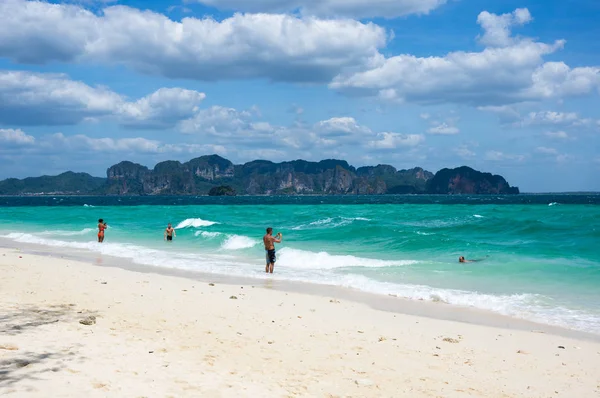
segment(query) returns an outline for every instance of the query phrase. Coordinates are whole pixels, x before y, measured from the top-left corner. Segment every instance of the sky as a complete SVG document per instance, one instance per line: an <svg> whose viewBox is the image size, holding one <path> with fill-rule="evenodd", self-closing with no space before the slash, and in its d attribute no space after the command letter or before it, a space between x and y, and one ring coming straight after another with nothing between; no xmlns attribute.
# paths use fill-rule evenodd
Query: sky
<svg viewBox="0 0 600 398"><path fill-rule="evenodd" d="M343 159L355 166L389 164L399 169L422 167L433 172L464 165L503 176L523 192L600 191L600 24L600 2L593 0L233 0L87 0L49 1L1 0L0 11L0 178L54 175L71 169L105 177L107 167L125 159L151 167L163 160L185 160L216 153L238 164L257 159L277 161Z"/></svg>

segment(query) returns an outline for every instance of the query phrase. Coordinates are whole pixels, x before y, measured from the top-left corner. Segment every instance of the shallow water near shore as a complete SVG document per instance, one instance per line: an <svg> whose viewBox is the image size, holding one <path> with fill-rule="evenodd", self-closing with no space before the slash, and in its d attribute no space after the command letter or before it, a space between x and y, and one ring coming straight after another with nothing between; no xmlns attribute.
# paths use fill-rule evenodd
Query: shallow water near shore
<svg viewBox="0 0 600 398"><path fill-rule="evenodd" d="M262 204L264 198L258 197L243 204L195 204L177 205L176 198L166 198L151 205L132 203L132 199L124 199L125 205L115 205L113 197L104 206L99 198L69 198L69 206L47 206L15 205L0 207L0 236L18 242L77 249L128 259L142 266L155 266L208 273L259 278L272 278L264 274L264 252L260 240L267 225L283 233L284 241L278 248L275 278L279 279L349 287L371 293L469 306L523 319L600 334L600 260L600 207L596 204L566 204L556 201L534 205L523 196L523 203L504 204L503 198L473 197L468 204L402 203L377 203L377 197L367 197L368 204L332 203L314 204L316 198L295 198L296 204L277 204L271 197L268 204ZM97 244L95 224L98 218L104 218L109 224L104 244ZM167 222L171 222L178 232L173 243L163 242L163 232ZM459 255L483 261L463 264L457 262ZM575 202L568 196L564 196L566 203Z"/></svg>

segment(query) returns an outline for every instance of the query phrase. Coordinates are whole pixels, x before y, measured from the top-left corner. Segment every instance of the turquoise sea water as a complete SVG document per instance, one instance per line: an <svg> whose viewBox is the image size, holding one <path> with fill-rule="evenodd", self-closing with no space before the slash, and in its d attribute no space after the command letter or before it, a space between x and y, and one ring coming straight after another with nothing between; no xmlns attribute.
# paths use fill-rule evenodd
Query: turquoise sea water
<svg viewBox="0 0 600 398"><path fill-rule="evenodd" d="M477 307L503 314L600 334L600 195L547 197L521 195L517 197L418 197L302 198L240 198L236 199L174 198L0 198L0 236L13 241L87 250L130 259L139 264L259 278L275 278L344 286L374 293ZM284 240L278 249L274 276L264 275L264 253L261 238L267 225L283 233ZM97 218L104 218L109 224L104 244L96 243ZM178 232L173 243L163 242L163 230L170 221ZM482 262L458 264L459 255Z"/></svg>

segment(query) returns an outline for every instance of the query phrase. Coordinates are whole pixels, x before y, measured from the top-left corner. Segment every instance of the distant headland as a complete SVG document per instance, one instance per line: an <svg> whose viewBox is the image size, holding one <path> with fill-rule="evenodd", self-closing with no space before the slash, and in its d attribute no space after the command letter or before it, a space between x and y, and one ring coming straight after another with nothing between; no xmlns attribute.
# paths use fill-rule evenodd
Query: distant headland
<svg viewBox="0 0 600 398"><path fill-rule="evenodd" d="M299 160L277 163L265 160L257 160L236 166L230 161L218 155L209 155L196 158L184 163L177 161L164 161L151 168L126 160L107 168L107 178L94 177L86 173L66 172L56 176L31 177L23 179L10 178L0 182L0 195L204 195L360 195L409 194L519 194L519 188L510 186L502 176L481 172L465 166L452 169L443 169L434 174L419 167L401 171L389 165L370 166L355 168L346 161L331 159L314 162Z"/></svg>

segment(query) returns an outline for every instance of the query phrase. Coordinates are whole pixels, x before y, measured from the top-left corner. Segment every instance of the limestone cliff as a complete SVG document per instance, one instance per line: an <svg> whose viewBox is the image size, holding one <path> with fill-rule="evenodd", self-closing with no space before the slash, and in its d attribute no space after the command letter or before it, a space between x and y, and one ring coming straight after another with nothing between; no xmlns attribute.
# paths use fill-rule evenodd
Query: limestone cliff
<svg viewBox="0 0 600 398"><path fill-rule="evenodd" d="M441 170L435 175L421 168L399 170L389 165L383 165L355 168L343 160L329 159L318 162L300 160L278 163L265 160L257 160L236 166L230 161L217 155L197 157L185 163L177 161L166 161L156 164L153 169L127 160L107 168L107 179L92 177L84 173L77 174L70 172L54 177L46 176L21 180L11 179L0 181L0 194L12 195L56 192L77 194L112 195L206 195L213 189L212 194L265 195L368 195L391 194L513 194L519 192L518 188L510 186L503 177L477 171L467 167Z"/></svg>
<svg viewBox="0 0 600 398"><path fill-rule="evenodd" d="M506 180L501 176L480 172L466 166L453 169L443 169L437 172L435 176L428 181L426 192L432 194L519 194L519 188L510 186Z"/></svg>

